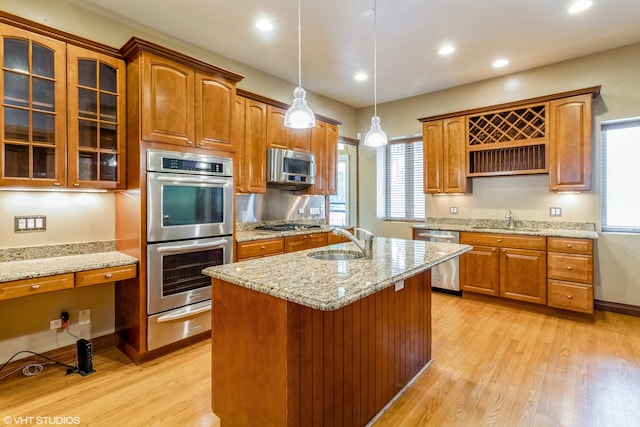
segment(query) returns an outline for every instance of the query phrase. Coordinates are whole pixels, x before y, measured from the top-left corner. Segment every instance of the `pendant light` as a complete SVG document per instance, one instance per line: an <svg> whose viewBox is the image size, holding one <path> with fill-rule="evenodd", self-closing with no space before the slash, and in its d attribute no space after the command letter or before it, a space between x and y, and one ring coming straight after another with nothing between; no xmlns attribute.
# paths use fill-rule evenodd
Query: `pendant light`
<svg viewBox="0 0 640 427"><path fill-rule="evenodd" d="M382 146L387 144L387 137L380 124L380 119L377 115L377 1L374 0L374 78L374 115L371 119L371 126L369 130L365 135L364 140L364 145L374 147Z"/></svg>
<svg viewBox="0 0 640 427"><path fill-rule="evenodd" d="M295 88L294 93L294 98L291 107L286 111L284 121L285 126L289 128L302 129L315 127L315 117L313 112L308 106L305 97L307 92L302 88L301 79L301 0L298 0L298 87Z"/></svg>

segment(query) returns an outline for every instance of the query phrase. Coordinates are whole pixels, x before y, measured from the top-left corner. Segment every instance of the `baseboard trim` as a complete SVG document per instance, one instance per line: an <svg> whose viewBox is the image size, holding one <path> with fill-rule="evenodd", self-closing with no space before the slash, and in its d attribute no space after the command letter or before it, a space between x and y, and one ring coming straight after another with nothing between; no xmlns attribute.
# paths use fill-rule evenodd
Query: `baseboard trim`
<svg viewBox="0 0 640 427"><path fill-rule="evenodd" d="M39 353L56 361L73 366L77 366L77 348L76 343L48 351ZM25 376L19 368L31 361L43 362L45 363L50 361L36 355L32 355L24 358L13 361L6 366L0 374L0 378L5 379ZM117 338L115 333L110 334L93 338L91 340L93 352L96 352L116 347ZM52 367L57 365L46 365ZM62 369L67 369L58 365ZM10 371L12 374L7 375ZM7 376L5 378L3 374Z"/></svg>
<svg viewBox="0 0 640 427"><path fill-rule="evenodd" d="M594 306L596 310L612 312L616 313L629 315L637 317L640 317L640 307L637 306L619 303L603 301L599 300L594 300Z"/></svg>

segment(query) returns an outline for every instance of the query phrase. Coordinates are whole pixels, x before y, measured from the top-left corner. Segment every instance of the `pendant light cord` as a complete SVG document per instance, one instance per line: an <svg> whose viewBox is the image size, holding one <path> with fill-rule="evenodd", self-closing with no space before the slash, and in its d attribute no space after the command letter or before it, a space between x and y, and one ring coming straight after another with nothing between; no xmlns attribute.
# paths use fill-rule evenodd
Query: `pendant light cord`
<svg viewBox="0 0 640 427"><path fill-rule="evenodd" d="M374 116L377 116L377 0L374 0Z"/></svg>
<svg viewBox="0 0 640 427"><path fill-rule="evenodd" d="M301 80L301 0L298 0L298 87L302 87Z"/></svg>

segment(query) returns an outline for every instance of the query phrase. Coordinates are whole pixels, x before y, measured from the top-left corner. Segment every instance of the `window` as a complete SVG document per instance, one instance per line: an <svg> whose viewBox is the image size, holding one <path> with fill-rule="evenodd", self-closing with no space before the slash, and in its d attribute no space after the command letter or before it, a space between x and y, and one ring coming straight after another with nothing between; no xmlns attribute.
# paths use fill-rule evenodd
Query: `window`
<svg viewBox="0 0 640 427"><path fill-rule="evenodd" d="M422 137L416 137L396 140L385 146L379 147L377 153L377 217L386 220L425 220L425 199L423 191L423 158Z"/></svg>
<svg viewBox="0 0 640 427"><path fill-rule="evenodd" d="M602 231L613 231L640 233L640 196L635 187L640 180L640 168L638 164L640 157L640 118L635 120L615 123L602 124L602 221Z"/></svg>

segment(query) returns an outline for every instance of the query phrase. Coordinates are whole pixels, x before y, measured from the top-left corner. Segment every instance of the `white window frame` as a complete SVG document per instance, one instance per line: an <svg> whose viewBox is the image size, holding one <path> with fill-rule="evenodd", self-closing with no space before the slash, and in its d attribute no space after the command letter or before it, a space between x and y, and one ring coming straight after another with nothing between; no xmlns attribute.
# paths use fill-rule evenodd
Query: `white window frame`
<svg viewBox="0 0 640 427"><path fill-rule="evenodd" d="M616 165L609 174L608 156L612 156L609 151L615 149L609 145L614 143L609 132L623 129L634 128L640 133L640 118L635 118L601 124L601 227L603 232L640 233L640 194L634 189L640 176L638 164L637 164L640 152L640 137L634 141L633 153L627 152L621 156L626 164ZM626 219L622 220L611 212L611 209L622 209L634 215L630 222ZM624 195L620 194L618 200L610 200L614 191L610 186L625 190Z"/></svg>
<svg viewBox="0 0 640 427"><path fill-rule="evenodd" d="M379 220L392 221L423 222L425 218L425 197L423 187L423 158L422 135L417 136L397 138L390 141L388 145L379 147L376 154L377 160L376 164L377 178L377 216ZM394 205L394 178L388 175L401 171L391 171L388 162L388 156L392 147L403 143L407 148L409 143L414 150L411 163L406 163L409 159L405 157L405 169L404 180L404 185L402 189L404 193L403 202L400 207L403 211L402 215L397 214L399 207Z"/></svg>

